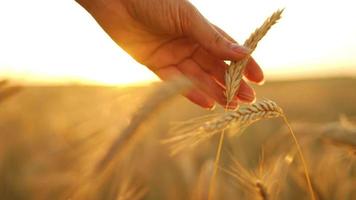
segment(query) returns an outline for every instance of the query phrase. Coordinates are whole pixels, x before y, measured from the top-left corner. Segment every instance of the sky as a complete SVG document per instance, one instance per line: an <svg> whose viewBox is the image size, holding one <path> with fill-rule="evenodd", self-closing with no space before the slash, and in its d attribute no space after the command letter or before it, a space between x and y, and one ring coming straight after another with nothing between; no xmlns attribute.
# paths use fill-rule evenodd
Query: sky
<svg viewBox="0 0 356 200"><path fill-rule="evenodd" d="M32 83L78 83L101 84L126 84L151 81L157 79L148 69L134 61L131 57L116 45L87 12L73 0L0 0L0 79L7 78ZM190 0L212 23L219 26L241 43L274 11L279 8L285 8L283 18L260 43L253 56L265 71L267 81L275 79L287 79L334 76L356 76L356 0L247 0Z"/></svg>

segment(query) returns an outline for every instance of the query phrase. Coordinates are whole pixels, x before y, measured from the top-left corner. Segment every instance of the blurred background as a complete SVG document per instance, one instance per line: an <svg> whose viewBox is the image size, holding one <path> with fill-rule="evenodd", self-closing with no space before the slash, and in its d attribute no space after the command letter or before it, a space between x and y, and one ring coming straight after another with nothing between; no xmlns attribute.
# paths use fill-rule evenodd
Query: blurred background
<svg viewBox="0 0 356 200"><path fill-rule="evenodd" d="M16 0L0 2L0 14L0 78L10 77L19 81L33 83L56 83L123 84L157 80L153 74L137 63L116 45L97 24L86 11L71 0L63 1L53 1L37 0L29 1ZM356 73L356 28L351 21L356 18L354 1L350 0L315 0L311 1L305 0L296 1L290 0L270 0L232 1L226 0L218 1L210 0L204 1L192 0L193 4L213 23L218 25L238 41L242 43L257 26L277 8L286 8L283 19L260 44L254 56L266 72L267 80L298 79L317 77L354 77Z"/></svg>
<svg viewBox="0 0 356 200"><path fill-rule="evenodd" d="M153 199L205 199L212 169L218 138L214 138L197 149L176 157L170 157L166 146L162 145L160 139L167 138L171 122L186 120L210 113L192 104L178 94L141 126L142 137L126 155L123 161L102 175L97 171L97 178L88 177L117 136L130 124L132 118L146 106L157 87L157 77L143 66L137 63L111 40L90 15L73 0L58 1L38 0L0 1L0 199L111 199ZM260 25L265 18L278 8L285 8L283 18L260 43L254 56L265 71L266 85L255 87L258 98L272 99L283 108L300 140L308 161L317 199L356 199L354 187L356 183L356 125L356 27L353 22L356 17L354 0L253 0L247 1L217 0L191 0L193 4L213 23L218 25L238 41L243 42L254 29ZM284 124L278 119L259 123L248 129L241 137L227 140L222 166L231 165L229 155L233 154L250 171L258 169L262 151L265 155L266 163L276 167L278 159L296 151ZM279 199L308 199L308 193L303 178L299 159L295 159L289 168L288 174L284 177ZM248 196L243 185L222 172L219 181L219 199L262 199ZM221 107L212 112L222 112Z"/></svg>

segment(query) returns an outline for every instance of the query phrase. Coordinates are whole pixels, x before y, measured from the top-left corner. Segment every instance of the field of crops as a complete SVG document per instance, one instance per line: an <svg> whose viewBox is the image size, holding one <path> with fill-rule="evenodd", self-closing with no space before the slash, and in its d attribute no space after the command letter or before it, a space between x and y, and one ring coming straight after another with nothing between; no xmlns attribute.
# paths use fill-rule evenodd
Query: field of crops
<svg viewBox="0 0 356 200"><path fill-rule="evenodd" d="M67 86L15 87L10 83L0 82L0 199L75 199L164 200L208 199L210 183L219 139L218 135L213 135L193 148L184 148L178 155L170 156L171 143L161 142L173 136L170 127L176 122L189 120L212 112L200 108L192 104L179 95L169 99L159 100L159 107L150 97L158 89L157 83L148 86L132 87ZM317 199L356 200L356 79L329 79L271 82L256 88L258 99L269 98L280 106L289 120L298 140L305 158L310 178L313 194L309 191L304 169L295 144L285 123L280 118L258 121L237 134L227 134L224 144L214 192L214 199L309 199L313 196ZM121 141L120 134L130 135ZM215 113L223 112L223 108L216 108ZM135 123L135 128L127 129Z"/></svg>

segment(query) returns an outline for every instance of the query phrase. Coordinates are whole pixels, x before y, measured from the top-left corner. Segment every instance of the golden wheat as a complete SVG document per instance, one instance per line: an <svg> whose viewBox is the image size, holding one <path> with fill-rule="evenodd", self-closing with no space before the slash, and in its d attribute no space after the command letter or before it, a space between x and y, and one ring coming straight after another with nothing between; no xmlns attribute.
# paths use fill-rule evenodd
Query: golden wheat
<svg viewBox="0 0 356 200"><path fill-rule="evenodd" d="M225 94L227 101L228 104L232 101L236 93L240 86L240 83L242 79L244 70L250 58L250 54L256 49L258 43L266 34L270 29L281 17L281 15L283 11L283 8L282 10L278 10L271 15L263 24L260 28L256 29L244 43L244 47L245 47L250 50L249 55L245 58L239 61L232 61L225 74L226 91Z"/></svg>
<svg viewBox="0 0 356 200"><path fill-rule="evenodd" d="M227 110L235 95L237 91L240 87L240 83L242 79L244 71L246 66L249 61L251 53L254 51L257 46L258 42L262 39L271 27L273 25L280 19L282 14L283 10L277 10L272 16L267 19L259 29L256 29L246 41L243 45L250 50L249 54L243 59L239 61L232 61L225 73L225 79L226 89L225 94L227 102L226 109ZM213 188L215 184L218 168L220 158L224 139L225 135L225 131L222 131L220 137L216 156L215 161L215 165L209 191L209 200L213 199L214 192Z"/></svg>
<svg viewBox="0 0 356 200"><path fill-rule="evenodd" d="M356 158L356 149L355 136L353 136L354 141L350 140L346 140L333 137L324 137L322 141L326 144L338 148L343 153L340 155L343 155L352 160L355 160Z"/></svg>
<svg viewBox="0 0 356 200"><path fill-rule="evenodd" d="M128 127L121 132L118 136L113 142L104 156L102 160L98 163L97 167L97 171L103 170L110 161L114 159L120 159L123 153L130 145L136 136L137 135L137 131L142 124L148 119L166 102L171 98L175 96L183 90L185 90L191 86L191 82L183 77L178 78L180 79L173 80L169 82L163 83L149 96L146 102L138 111L133 117Z"/></svg>
<svg viewBox="0 0 356 200"><path fill-rule="evenodd" d="M216 115L210 115L199 118L194 119L184 122L176 124L170 131L178 135L171 138L165 140L162 142L171 145L171 151L172 155L176 154L180 152L185 149L191 148L206 140L212 136L228 128L232 128L236 133L241 131L245 128L253 123L263 119L273 118L280 117L283 113L282 109L274 102L270 100L264 99L266 100L259 101L253 104L235 111L230 111L226 112Z"/></svg>
<svg viewBox="0 0 356 200"><path fill-rule="evenodd" d="M261 160L258 168L252 171L248 170L240 164L237 159L232 158L232 165L230 165L228 169L223 169L223 171L233 177L236 182L245 189L246 195L250 197L249 199L256 199L269 200L276 199L278 195L280 188L281 184L285 179L287 174L287 170L291 162L284 158L278 159L267 167L264 166L263 160Z"/></svg>
<svg viewBox="0 0 356 200"><path fill-rule="evenodd" d="M140 185L135 184L131 182L125 181L120 185L120 186L116 200L138 200L143 199L146 194L147 194L148 190L147 188Z"/></svg>
<svg viewBox="0 0 356 200"><path fill-rule="evenodd" d="M214 162L213 160L206 160L199 171L199 175L197 178L197 180L195 185L193 189L193 192L190 199L193 200L204 200L208 199L208 192L209 184L213 170Z"/></svg>

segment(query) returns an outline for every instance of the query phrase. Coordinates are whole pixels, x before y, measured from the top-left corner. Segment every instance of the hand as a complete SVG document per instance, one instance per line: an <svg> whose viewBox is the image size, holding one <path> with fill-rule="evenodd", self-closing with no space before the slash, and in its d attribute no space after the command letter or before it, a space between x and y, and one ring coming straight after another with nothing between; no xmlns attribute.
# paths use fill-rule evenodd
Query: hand
<svg viewBox="0 0 356 200"><path fill-rule="evenodd" d="M225 107L226 99L224 95L224 76L227 65L223 60L239 60L245 57L248 50L236 44L233 39L220 29L207 21L192 4L185 0L77 0L83 7L87 9L114 41L133 57L136 60L146 66L156 74L163 80L168 80L178 76L184 75L194 83L194 87L189 91L184 94L191 101L205 108L212 108L217 102ZM246 78L253 82L263 82L263 75L262 71L256 62L251 58L244 74ZM245 102L252 102L255 98L254 90L243 80L235 100L231 106L236 106L238 100Z"/></svg>

